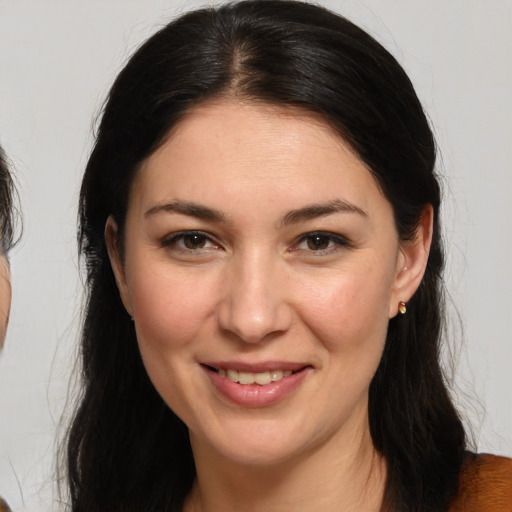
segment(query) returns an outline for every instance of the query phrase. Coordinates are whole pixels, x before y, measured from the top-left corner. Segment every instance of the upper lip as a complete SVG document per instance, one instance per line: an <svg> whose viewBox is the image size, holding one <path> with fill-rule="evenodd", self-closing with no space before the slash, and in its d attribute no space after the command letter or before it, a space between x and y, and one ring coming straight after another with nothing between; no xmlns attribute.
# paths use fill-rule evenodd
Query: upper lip
<svg viewBox="0 0 512 512"><path fill-rule="evenodd" d="M232 370L236 370L251 373L259 373L276 370L286 370L297 371L312 365L299 362L273 361L252 362L234 361L206 361L201 364L217 369Z"/></svg>

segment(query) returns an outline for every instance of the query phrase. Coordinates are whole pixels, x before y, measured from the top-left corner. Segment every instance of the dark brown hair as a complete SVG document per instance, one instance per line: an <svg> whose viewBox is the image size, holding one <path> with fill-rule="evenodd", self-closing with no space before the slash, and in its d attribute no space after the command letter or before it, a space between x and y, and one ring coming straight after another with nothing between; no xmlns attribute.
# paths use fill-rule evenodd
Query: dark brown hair
<svg viewBox="0 0 512 512"><path fill-rule="evenodd" d="M16 190L10 173L5 154L0 146L0 254L6 254L16 242L15 236L17 215L15 206Z"/></svg>
<svg viewBox="0 0 512 512"><path fill-rule="evenodd" d="M436 146L429 125L410 81L398 62L373 38L346 19L320 7L306 3L283 0L242 1L187 13L153 35L132 57L117 78L109 94L81 188L79 245L86 269L88 293L81 342L83 391L68 437L68 471L72 512L180 510L194 479L195 470L186 427L164 403L151 384L142 363L133 326L121 302L107 254L104 237L105 222L111 214L123 232L129 188L140 164L153 153L166 135L188 111L204 101L225 96L299 109L319 115L337 130L369 168L393 208L398 232L403 241L412 238L425 205L432 204L435 220L432 246L424 279L408 305L407 316L390 320L384 354L370 387L369 412L372 440L388 462L389 473L383 509L410 511L444 511L456 488L465 446L465 434L446 387L439 360L443 305L442 282L443 256L439 225L440 190L435 173Z"/></svg>

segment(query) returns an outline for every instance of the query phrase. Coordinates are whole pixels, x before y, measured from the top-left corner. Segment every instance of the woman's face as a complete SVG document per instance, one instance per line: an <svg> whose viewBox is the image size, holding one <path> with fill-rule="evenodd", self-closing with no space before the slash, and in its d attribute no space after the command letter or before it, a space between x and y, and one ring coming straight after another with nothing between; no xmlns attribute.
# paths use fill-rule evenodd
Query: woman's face
<svg viewBox="0 0 512 512"><path fill-rule="evenodd" d="M134 319L141 354L149 376L161 396L189 427L194 454L209 453L243 463L269 464L287 460L323 445L346 445L367 432L368 389L383 351L389 318L396 315L399 301L408 299L417 283L407 278L415 267L418 251L399 242L391 207L365 166L333 130L320 120L303 113L262 106L217 102L195 109L179 124L166 141L144 164L133 182L126 222L123 265L119 263L114 247L115 225L111 220L107 230L111 257L125 306Z"/></svg>
<svg viewBox="0 0 512 512"><path fill-rule="evenodd" d="M3 346L9 314L11 298L11 294L10 273L8 263L6 257L0 253L0 348Z"/></svg>

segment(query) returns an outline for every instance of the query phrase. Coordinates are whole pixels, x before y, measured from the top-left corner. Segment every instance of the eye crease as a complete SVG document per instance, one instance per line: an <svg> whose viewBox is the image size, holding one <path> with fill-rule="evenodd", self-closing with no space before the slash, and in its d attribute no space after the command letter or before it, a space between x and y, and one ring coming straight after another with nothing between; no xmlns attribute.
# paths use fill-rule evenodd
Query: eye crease
<svg viewBox="0 0 512 512"><path fill-rule="evenodd" d="M160 246L164 248L175 248L179 250L184 250L195 251L203 249L217 248L219 247L208 234L200 231L185 231L183 232L178 232L166 237L160 241Z"/></svg>
<svg viewBox="0 0 512 512"><path fill-rule="evenodd" d="M342 236L337 234L326 232L309 232L299 237L298 241L289 248L289 252L304 251L315 253L321 255L329 252L333 252L342 247L351 248L352 246L349 240ZM160 247L188 251L192 251L207 250L211 248L215 249L221 247L208 234L201 231L185 231L171 234L160 241Z"/></svg>
<svg viewBox="0 0 512 512"><path fill-rule="evenodd" d="M342 247L351 248L352 246L350 242L343 236L327 232L310 232L302 236L297 244L290 250L306 250L310 252L314 252L319 254L323 254L327 252L334 251Z"/></svg>

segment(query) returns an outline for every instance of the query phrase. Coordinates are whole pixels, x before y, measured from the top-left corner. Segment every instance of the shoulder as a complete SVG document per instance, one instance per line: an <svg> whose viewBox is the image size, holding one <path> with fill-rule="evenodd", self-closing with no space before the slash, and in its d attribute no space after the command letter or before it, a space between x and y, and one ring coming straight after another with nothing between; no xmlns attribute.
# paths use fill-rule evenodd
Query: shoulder
<svg viewBox="0 0 512 512"><path fill-rule="evenodd" d="M463 465L460 476L458 492L450 507L449 512L512 512L512 459L488 454L478 454L468 453Z"/></svg>
<svg viewBox="0 0 512 512"><path fill-rule="evenodd" d="M10 512L11 509L10 509L5 501L0 497L0 512Z"/></svg>

